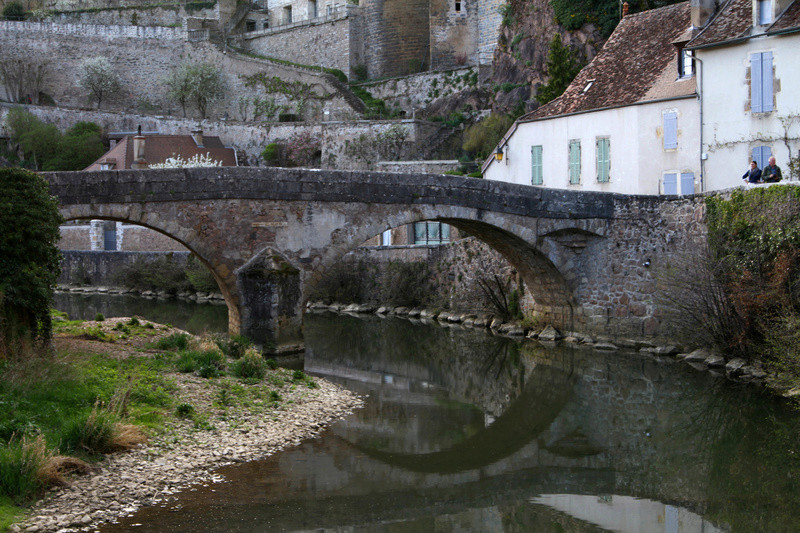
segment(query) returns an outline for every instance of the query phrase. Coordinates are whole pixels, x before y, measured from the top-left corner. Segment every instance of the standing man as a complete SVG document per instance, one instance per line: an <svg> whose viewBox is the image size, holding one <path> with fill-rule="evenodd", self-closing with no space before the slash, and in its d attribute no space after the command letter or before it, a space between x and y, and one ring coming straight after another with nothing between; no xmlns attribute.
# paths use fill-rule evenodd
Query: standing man
<svg viewBox="0 0 800 533"><path fill-rule="evenodd" d="M780 182L782 178L781 168L777 166L775 156L769 158L768 165L763 169L762 174L762 180L766 183L773 183Z"/></svg>

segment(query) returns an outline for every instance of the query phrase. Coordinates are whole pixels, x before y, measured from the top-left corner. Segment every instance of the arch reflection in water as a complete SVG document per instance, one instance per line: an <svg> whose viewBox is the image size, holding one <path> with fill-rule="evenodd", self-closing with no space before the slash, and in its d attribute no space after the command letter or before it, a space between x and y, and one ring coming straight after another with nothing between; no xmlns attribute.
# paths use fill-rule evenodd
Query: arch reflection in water
<svg viewBox="0 0 800 533"><path fill-rule="evenodd" d="M567 532L618 528L618 509L635 510L637 527L660 523L663 531L694 531L690 529L663 529L676 516L683 528L700 522L705 531L793 531L798 488L785 480L786 472L800 472L781 454L780 466L768 457L795 442L775 439L782 434L797 435L797 415L780 413L789 423L778 428L765 425L764 413L777 413L777 407L750 389L738 388L662 359L648 360L637 354L611 354L566 348L543 349L489 336L484 332L432 326L397 319L361 318L327 315L310 315L306 322L306 368L369 395L366 407L335 426L323 436L265 460L221 470L230 483L186 493L169 508L143 509L127 523L145 524L135 528L122 524L103 531L301 531L551 531L557 525ZM752 463L753 456L772 476L764 477ZM733 468L741 462L751 468Z"/></svg>

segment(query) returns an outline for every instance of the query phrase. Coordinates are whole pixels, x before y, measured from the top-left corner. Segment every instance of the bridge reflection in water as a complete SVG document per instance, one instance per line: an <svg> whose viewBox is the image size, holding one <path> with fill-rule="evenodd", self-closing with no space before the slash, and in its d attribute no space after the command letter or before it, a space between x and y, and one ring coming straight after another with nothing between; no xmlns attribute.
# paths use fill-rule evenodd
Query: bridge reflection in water
<svg viewBox="0 0 800 533"><path fill-rule="evenodd" d="M764 479L746 478L741 468L754 454L750 442L762 445L763 414L778 409L748 389L735 389L725 382L659 359L645 360L641 355L605 354L589 350L528 347L481 332L417 324L397 319L362 319L317 315L308 317L306 369L369 395L366 406L322 436L266 460L221 470L231 482L183 494L177 505L142 510L128 521L102 531L431 531L673 531L677 532L758 531L745 520L773 531L791 531L798 488L791 484L774 493ZM772 471L774 464L761 463L760 468ZM749 498L746 512L736 511ZM799 427L793 414L789 428Z"/></svg>

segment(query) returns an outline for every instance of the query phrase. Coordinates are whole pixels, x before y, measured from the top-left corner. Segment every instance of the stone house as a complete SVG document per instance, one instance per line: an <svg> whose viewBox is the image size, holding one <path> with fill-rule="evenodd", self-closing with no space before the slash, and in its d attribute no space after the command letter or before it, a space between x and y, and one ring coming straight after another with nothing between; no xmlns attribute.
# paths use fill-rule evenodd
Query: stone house
<svg viewBox="0 0 800 533"><path fill-rule="evenodd" d="M484 163L482 169L484 178L552 188L636 194L691 194L700 189L700 123L694 64L684 47L693 35L690 17L696 9L685 2L635 14L626 14L597 56L581 71L561 96L517 120L501 141L495 154Z"/></svg>
<svg viewBox="0 0 800 533"><path fill-rule="evenodd" d="M789 177L789 158L800 156L800 79L800 61L797 56L800 46L800 0L728 0L710 18L710 22L686 45L698 59L702 117L702 150L706 190L724 189L741 184L741 177L752 159L763 169L771 155L775 157L785 180Z"/></svg>

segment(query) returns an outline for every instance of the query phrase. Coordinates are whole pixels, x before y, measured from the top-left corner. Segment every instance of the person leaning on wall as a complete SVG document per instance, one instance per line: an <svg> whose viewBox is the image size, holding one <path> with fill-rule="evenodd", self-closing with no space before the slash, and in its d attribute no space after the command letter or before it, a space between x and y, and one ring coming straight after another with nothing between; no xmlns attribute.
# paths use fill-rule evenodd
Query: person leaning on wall
<svg viewBox="0 0 800 533"><path fill-rule="evenodd" d="M764 167L761 177L765 183L776 183L781 181L782 177L781 169L776 165L776 161L775 157L770 157L768 161L768 165Z"/></svg>
<svg viewBox="0 0 800 533"><path fill-rule="evenodd" d="M742 179L750 183L761 183L762 171L759 169L756 161L751 161L750 168L746 171L742 177Z"/></svg>

